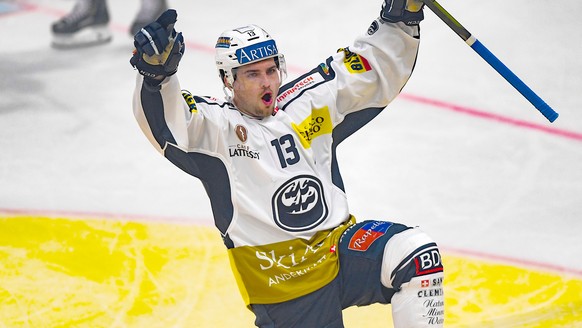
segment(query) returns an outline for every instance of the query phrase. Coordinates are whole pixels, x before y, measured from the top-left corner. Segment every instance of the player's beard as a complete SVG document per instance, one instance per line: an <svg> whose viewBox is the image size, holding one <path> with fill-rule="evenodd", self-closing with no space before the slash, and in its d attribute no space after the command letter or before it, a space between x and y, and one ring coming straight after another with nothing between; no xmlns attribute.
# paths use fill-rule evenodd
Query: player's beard
<svg viewBox="0 0 582 328"><path fill-rule="evenodd" d="M267 87L260 95L249 97L246 94L237 96L237 92L233 93L235 94L233 101L238 110L245 114L258 119L264 118L269 116L273 114L276 102L276 95L274 91Z"/></svg>

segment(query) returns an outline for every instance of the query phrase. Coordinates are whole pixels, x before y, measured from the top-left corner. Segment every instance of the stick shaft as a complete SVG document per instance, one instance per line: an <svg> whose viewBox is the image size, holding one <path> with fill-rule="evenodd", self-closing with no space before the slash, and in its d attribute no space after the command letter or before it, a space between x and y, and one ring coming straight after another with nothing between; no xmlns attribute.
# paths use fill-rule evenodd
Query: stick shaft
<svg viewBox="0 0 582 328"><path fill-rule="evenodd" d="M518 91L543 115L551 122L555 121L559 115L505 65L490 51L480 42L435 0L422 0L426 5L430 9L446 24L458 35L478 54L503 77Z"/></svg>

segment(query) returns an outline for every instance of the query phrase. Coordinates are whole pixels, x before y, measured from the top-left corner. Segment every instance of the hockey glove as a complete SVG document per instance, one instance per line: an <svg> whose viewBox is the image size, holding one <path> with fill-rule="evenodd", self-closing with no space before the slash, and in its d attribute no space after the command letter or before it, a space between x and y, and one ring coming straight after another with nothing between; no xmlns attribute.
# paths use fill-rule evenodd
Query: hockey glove
<svg viewBox="0 0 582 328"><path fill-rule="evenodd" d="M421 0L384 0L381 10L380 17L383 21L392 23L403 22L407 25L418 25L424 18L423 11L422 11L424 4Z"/></svg>
<svg viewBox="0 0 582 328"><path fill-rule="evenodd" d="M169 9L162 14L157 20L149 24L136 33L134 37L134 44L135 48L130 64L137 69L139 73L143 75L146 82L152 85L156 85L162 82L165 77L175 74L179 63L183 55L185 48L182 33L178 33L173 29L177 19L177 14L175 10Z"/></svg>

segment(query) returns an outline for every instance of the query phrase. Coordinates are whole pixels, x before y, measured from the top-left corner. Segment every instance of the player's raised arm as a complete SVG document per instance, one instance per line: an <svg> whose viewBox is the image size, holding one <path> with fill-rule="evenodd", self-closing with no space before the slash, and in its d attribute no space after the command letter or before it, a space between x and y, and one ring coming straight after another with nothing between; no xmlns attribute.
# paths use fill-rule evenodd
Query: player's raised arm
<svg viewBox="0 0 582 328"><path fill-rule="evenodd" d="M180 61L185 49L182 33L177 33L174 28L177 18L176 10L170 9L165 12L155 21L142 28L134 37L134 42L135 50L130 62L138 71L150 85L157 85L167 77L176 73Z"/></svg>
<svg viewBox="0 0 582 328"><path fill-rule="evenodd" d="M177 71L179 63L185 50L182 34L176 32L174 28L177 18L176 10L168 9L158 19L141 29L134 37L135 50L129 62L139 73L136 83L133 101L134 114L140 127L150 142L159 152L163 152L168 143L183 147L187 145L186 130L190 113L182 95L178 79L173 76Z"/></svg>
<svg viewBox="0 0 582 328"><path fill-rule="evenodd" d="M384 0L382 4L379 17L372 22L366 33L359 36L350 47L341 48L331 64L337 75L337 90L338 112L345 115L353 112L371 108L376 108L380 110L388 105L400 92L410 78L416 62L420 39L419 24L423 19L423 4L417 0Z"/></svg>

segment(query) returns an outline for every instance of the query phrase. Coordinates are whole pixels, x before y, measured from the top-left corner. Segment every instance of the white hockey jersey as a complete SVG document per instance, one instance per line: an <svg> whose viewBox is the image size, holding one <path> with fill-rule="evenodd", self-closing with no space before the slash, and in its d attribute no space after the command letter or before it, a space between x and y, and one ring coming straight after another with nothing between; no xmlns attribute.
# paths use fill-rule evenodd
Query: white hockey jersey
<svg viewBox="0 0 582 328"><path fill-rule="evenodd" d="M210 199L216 226L221 233L230 255L232 268L246 304L280 302L304 295L325 285L335 277L339 268L335 248L340 235L351 223L348 205L336 158L336 148L339 143L372 119L396 97L407 81L415 64L419 41L418 28L375 20L365 35L358 38L352 46L343 48L311 71L281 87L277 100L278 108L272 116L262 119L251 118L238 111L233 104L206 97L193 96L182 90L176 75L169 77L158 87L153 88L143 83L143 78L138 75L133 105L136 118L142 130L152 144L171 162L187 173L201 180Z"/></svg>

